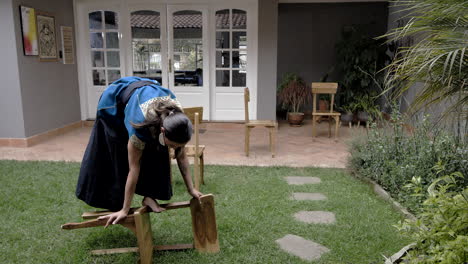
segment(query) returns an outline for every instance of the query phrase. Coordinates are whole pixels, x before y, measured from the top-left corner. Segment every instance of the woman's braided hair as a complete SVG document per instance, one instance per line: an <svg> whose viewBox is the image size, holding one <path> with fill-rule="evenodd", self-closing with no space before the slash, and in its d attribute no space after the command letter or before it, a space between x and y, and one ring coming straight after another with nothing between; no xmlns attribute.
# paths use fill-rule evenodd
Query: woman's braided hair
<svg viewBox="0 0 468 264"><path fill-rule="evenodd" d="M148 106L148 111L146 121L138 124L132 123L132 126L137 129L145 128L149 129L153 138L157 138L161 127L165 127L165 136L170 140L179 143L185 143L190 140L192 133L192 124L188 118L183 112L181 108L172 100L165 100L161 101L155 101Z"/></svg>

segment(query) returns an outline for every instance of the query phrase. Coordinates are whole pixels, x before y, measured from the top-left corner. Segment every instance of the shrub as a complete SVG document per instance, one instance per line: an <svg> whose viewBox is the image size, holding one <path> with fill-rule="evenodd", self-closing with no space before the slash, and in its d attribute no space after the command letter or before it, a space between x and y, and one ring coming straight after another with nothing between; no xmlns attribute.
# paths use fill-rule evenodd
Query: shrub
<svg viewBox="0 0 468 264"><path fill-rule="evenodd" d="M438 178L430 185L427 191L427 198L422 205L422 211L418 216L416 220L407 220L396 227L403 233L410 236L414 240L415 245L405 258L403 263L420 264L430 264L434 263L443 264L455 264L468 263L468 188L459 191L455 191L460 186L458 180L463 179L463 175L458 172ZM422 192L423 188L420 177L412 179L412 183L406 186L413 191L413 195L419 197L423 196Z"/></svg>
<svg viewBox="0 0 468 264"><path fill-rule="evenodd" d="M389 125L382 128L374 128L370 130L366 138L355 139L351 144L351 155L349 165L358 176L374 180L390 193L397 200L414 212L418 212L421 202L426 197L418 197L412 196L410 191L402 187L410 182L413 177L421 177L422 190L427 190L428 185L438 176L432 166L439 162L445 167L445 171L449 174L458 171L466 175L468 171L468 164L467 159L468 147L466 143L461 142L454 137L446 133L442 129L433 127L427 120L423 120L420 124L415 127L413 133L406 133L401 117L393 115ZM467 187L468 179L462 179L459 188Z"/></svg>

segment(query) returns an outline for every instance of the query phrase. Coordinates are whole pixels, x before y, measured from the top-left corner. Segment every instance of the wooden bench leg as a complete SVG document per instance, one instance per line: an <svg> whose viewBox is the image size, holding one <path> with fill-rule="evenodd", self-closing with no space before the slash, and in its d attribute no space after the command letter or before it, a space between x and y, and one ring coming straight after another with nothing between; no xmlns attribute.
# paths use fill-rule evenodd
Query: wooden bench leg
<svg viewBox="0 0 468 264"><path fill-rule="evenodd" d="M201 183L204 184L205 184L204 179L204 156L203 152L200 156L200 173Z"/></svg>
<svg viewBox="0 0 468 264"><path fill-rule="evenodd" d="M192 219L192 226L194 241L194 246L197 251L201 252L210 253L214 253L219 252L219 244L217 230L215 213L214 204L214 199L213 195L206 195L202 197L201 196L200 201L193 199L190 202L190 207Z"/></svg>
<svg viewBox="0 0 468 264"><path fill-rule="evenodd" d="M152 234L150 218L149 213L142 213L137 211L134 216L135 222L137 239L138 243L140 262L140 264L152 264L153 250L154 246L153 245L153 238Z"/></svg>
<svg viewBox="0 0 468 264"><path fill-rule="evenodd" d="M246 126L245 129L245 153L248 158L249 155L249 142L250 132L250 128Z"/></svg>
<svg viewBox="0 0 468 264"><path fill-rule="evenodd" d="M335 125L335 142L339 141L338 140L338 135L340 124L339 117L335 117L334 119L336 124Z"/></svg>
<svg viewBox="0 0 468 264"><path fill-rule="evenodd" d="M312 135L315 139L316 135L316 120L317 116L312 116Z"/></svg>

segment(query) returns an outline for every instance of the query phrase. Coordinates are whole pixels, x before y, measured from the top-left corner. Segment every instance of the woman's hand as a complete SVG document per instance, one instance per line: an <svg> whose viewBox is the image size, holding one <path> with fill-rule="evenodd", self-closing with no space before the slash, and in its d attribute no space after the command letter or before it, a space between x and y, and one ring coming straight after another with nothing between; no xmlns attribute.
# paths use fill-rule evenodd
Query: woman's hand
<svg viewBox="0 0 468 264"><path fill-rule="evenodd" d="M188 191L190 195L194 198L198 200L200 200L200 197L204 195L203 194L197 190L193 188L192 189Z"/></svg>
<svg viewBox="0 0 468 264"><path fill-rule="evenodd" d="M123 219L127 217L128 213L128 212L124 210L121 210L108 215L98 217L99 220L108 219L107 224L106 222L105 228L112 223L112 224L116 224Z"/></svg>

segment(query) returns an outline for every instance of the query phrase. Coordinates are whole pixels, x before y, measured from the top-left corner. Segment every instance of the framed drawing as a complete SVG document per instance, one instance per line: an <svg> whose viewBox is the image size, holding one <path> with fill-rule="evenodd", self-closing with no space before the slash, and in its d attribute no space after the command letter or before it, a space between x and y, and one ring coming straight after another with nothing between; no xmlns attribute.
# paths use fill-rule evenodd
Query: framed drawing
<svg viewBox="0 0 468 264"><path fill-rule="evenodd" d="M23 47L24 55L29 56L38 56L38 46L36 26L35 10L33 8L22 6L20 6L20 13L21 23L22 35Z"/></svg>
<svg viewBox="0 0 468 264"><path fill-rule="evenodd" d="M57 44L56 38L55 19L52 15L44 12L37 11L36 14L37 32L38 36L39 58L40 61L55 61L58 59Z"/></svg>

